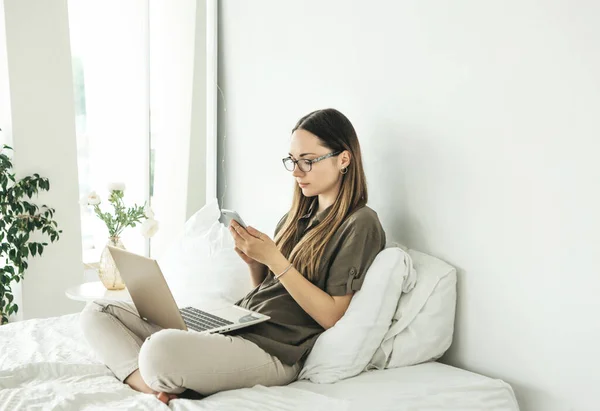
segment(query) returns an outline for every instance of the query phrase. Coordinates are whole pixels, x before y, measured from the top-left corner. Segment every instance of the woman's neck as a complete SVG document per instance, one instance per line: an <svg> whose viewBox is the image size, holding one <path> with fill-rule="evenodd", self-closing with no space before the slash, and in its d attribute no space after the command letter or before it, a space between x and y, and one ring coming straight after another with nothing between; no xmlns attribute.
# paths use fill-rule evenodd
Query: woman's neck
<svg viewBox="0 0 600 411"><path fill-rule="evenodd" d="M333 204L334 202L335 196L330 196L326 194L320 194L318 197L318 205L317 212L314 214L317 214L323 211Z"/></svg>
<svg viewBox="0 0 600 411"><path fill-rule="evenodd" d="M318 195L318 206L317 213L322 212L334 203L337 196L341 187L341 179L328 191Z"/></svg>

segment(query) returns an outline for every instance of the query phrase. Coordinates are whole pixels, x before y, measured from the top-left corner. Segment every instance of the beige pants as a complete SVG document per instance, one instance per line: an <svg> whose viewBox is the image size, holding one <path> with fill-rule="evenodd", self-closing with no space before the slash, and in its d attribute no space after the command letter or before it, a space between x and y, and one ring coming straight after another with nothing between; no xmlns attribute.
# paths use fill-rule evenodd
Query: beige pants
<svg viewBox="0 0 600 411"><path fill-rule="evenodd" d="M80 315L80 323L85 337L100 358L119 380L123 381L139 367L142 378L153 390L178 394L189 388L203 395L209 395L220 391L254 386L258 384L266 386L285 385L296 379L301 368L300 364L290 366L283 363L276 357L269 354L253 343L241 337L218 334L206 334L170 329L163 329L140 318L134 305L121 302L98 300L87 304Z"/></svg>

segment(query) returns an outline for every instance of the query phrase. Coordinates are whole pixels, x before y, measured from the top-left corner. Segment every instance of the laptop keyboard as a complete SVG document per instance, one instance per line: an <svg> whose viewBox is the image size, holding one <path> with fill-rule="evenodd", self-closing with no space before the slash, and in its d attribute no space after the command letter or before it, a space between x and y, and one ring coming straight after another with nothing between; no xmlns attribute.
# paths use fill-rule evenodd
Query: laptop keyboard
<svg viewBox="0 0 600 411"><path fill-rule="evenodd" d="M200 332L232 324L234 323L192 307L183 307L180 311L186 325L191 329Z"/></svg>

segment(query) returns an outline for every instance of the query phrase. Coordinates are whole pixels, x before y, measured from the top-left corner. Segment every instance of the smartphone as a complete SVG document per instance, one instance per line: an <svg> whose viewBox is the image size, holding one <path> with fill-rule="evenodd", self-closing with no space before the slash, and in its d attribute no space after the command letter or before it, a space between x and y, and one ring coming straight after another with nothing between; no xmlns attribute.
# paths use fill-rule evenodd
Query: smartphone
<svg viewBox="0 0 600 411"><path fill-rule="evenodd" d="M237 222L243 227L247 230L247 226L241 218L237 212L231 210L223 209L221 211L221 217L220 221L227 227L229 227L231 220L235 220Z"/></svg>

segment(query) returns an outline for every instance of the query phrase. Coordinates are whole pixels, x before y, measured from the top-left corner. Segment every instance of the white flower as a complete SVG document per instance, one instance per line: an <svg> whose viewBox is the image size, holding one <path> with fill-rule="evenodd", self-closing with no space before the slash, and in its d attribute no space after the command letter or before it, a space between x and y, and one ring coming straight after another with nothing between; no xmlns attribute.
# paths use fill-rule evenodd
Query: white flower
<svg viewBox="0 0 600 411"><path fill-rule="evenodd" d="M145 220L140 227L141 232L144 237L149 238L155 235L159 228L159 224L158 221L151 218L150 218L146 220Z"/></svg>
<svg viewBox="0 0 600 411"><path fill-rule="evenodd" d="M109 191L109 192L116 191L124 191L125 189L125 183L119 182L111 182L113 183L109 183L107 187Z"/></svg>
<svg viewBox="0 0 600 411"><path fill-rule="evenodd" d="M150 219L154 219L155 216L153 211L147 204L144 209L144 214L146 218Z"/></svg>
<svg viewBox="0 0 600 411"><path fill-rule="evenodd" d="M101 200L99 195L94 191L92 191L89 195L85 196L80 200L80 204L87 206L88 205L97 205L101 203Z"/></svg>

